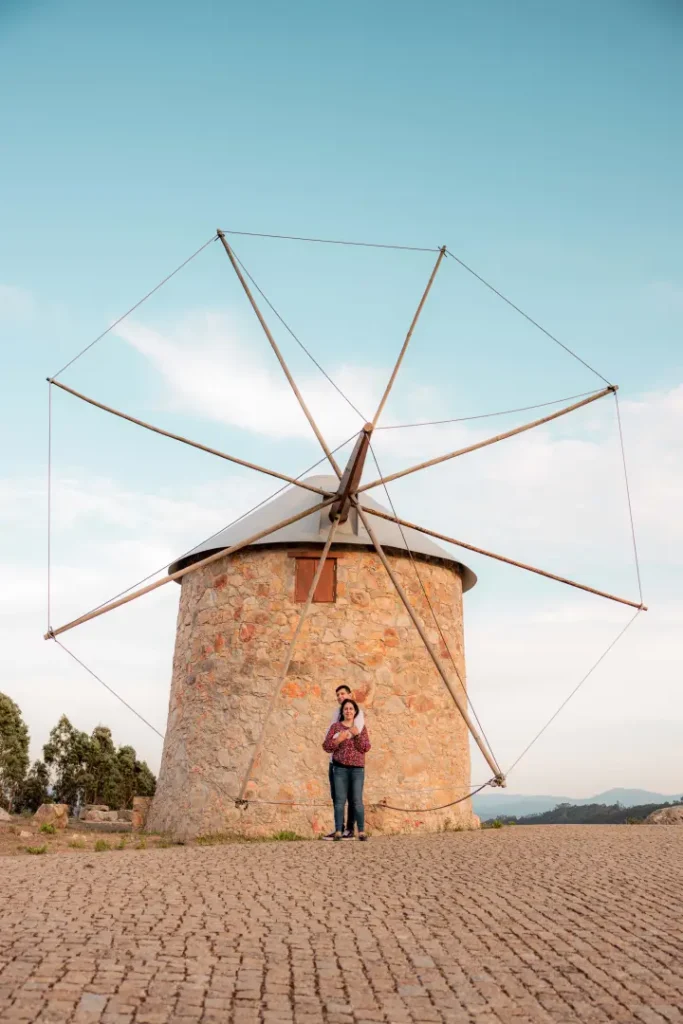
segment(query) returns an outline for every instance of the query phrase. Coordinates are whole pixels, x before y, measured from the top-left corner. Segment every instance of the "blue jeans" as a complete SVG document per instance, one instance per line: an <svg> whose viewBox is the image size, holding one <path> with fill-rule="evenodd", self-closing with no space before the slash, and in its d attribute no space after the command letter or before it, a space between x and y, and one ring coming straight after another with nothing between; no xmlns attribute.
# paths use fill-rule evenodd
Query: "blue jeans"
<svg viewBox="0 0 683 1024"><path fill-rule="evenodd" d="M364 832L365 828L363 798L364 768L355 766L348 766L332 762L331 775L333 787L335 831L339 832L343 831L345 806L348 800L349 808L348 828L352 831L354 820L359 832Z"/></svg>
<svg viewBox="0 0 683 1024"><path fill-rule="evenodd" d="M349 802L347 809L346 826L345 830L353 833L355 824L354 812L353 805ZM335 799L334 763L331 759L329 765L329 779L331 798L334 807Z"/></svg>

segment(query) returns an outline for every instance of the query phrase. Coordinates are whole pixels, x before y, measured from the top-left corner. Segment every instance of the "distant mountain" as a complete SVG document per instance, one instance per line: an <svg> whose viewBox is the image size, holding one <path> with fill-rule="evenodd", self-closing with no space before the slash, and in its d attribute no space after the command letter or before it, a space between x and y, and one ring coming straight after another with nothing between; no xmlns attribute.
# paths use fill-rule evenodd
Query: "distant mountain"
<svg viewBox="0 0 683 1024"><path fill-rule="evenodd" d="M522 816L550 811L562 802L577 805L599 804L612 805L619 803L625 807L629 807L650 804L663 804L681 798L681 792L671 795L666 795L638 789L615 788L590 797L584 798L573 798L565 796L525 795L509 793L504 789L476 795L472 799L473 810L483 820L489 820L500 815Z"/></svg>

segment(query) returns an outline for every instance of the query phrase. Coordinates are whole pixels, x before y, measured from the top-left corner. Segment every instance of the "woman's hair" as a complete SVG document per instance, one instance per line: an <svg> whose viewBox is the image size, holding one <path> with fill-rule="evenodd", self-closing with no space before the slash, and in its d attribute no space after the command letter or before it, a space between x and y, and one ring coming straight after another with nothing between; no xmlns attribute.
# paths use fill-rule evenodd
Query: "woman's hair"
<svg viewBox="0 0 683 1024"><path fill-rule="evenodd" d="M347 704L351 704L354 709L354 719L359 713L359 709L358 705L354 700L350 698L345 698L340 706L338 721L343 721L343 712L344 708Z"/></svg>

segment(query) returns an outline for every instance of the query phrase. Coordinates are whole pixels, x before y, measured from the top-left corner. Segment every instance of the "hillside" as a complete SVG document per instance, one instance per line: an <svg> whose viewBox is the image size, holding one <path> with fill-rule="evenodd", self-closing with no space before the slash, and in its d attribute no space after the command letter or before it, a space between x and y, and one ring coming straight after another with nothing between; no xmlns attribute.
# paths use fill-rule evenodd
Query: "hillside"
<svg viewBox="0 0 683 1024"><path fill-rule="evenodd" d="M619 804L626 808L648 805L662 806L667 803L678 801L682 793L670 795L657 793L640 789L615 788L586 798L573 798L565 796L515 794L502 790L479 794L472 799L473 811L484 821L503 816L514 817L542 814L555 808L559 805L586 806L596 804L608 806Z"/></svg>

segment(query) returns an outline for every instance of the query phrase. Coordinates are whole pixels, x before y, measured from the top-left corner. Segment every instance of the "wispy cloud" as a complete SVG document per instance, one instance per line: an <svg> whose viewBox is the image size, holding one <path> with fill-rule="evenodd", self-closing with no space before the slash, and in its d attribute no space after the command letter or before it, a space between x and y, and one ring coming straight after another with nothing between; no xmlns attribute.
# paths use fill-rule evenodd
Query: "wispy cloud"
<svg viewBox="0 0 683 1024"><path fill-rule="evenodd" d="M5 324L11 326L25 324L31 321L36 313L36 303L30 292L18 286L7 284L0 284L0 324Z"/></svg>

